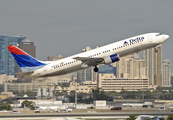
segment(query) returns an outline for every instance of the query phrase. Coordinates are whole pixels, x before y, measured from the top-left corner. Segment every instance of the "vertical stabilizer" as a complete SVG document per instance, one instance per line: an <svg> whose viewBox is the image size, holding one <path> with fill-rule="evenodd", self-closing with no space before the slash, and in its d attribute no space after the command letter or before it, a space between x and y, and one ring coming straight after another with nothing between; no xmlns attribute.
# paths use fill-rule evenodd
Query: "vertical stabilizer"
<svg viewBox="0 0 173 120"><path fill-rule="evenodd" d="M11 46L8 46L8 48L11 53L16 61L23 72L27 72L36 70L41 68L47 64L34 58L30 55L25 52L17 47L13 45L9 45Z"/></svg>

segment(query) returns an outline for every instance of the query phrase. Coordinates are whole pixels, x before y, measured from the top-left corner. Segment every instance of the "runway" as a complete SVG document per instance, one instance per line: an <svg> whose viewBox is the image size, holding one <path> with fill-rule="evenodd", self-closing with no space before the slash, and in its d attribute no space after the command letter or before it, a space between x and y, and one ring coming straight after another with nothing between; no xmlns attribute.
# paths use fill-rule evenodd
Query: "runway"
<svg viewBox="0 0 173 120"><path fill-rule="evenodd" d="M116 111L114 112L95 113L40 113L24 114L0 114L0 118L7 119L14 119L18 120L23 119L51 119L49 118L54 119L55 119L59 118L57 119L68 118L118 118L122 119L129 118L127 117L131 114L142 115L150 115L160 117L164 117L165 119L168 115L173 114L172 112L168 111L160 111L150 112L152 111L148 112L122 112L124 111L118 112L120 111Z"/></svg>

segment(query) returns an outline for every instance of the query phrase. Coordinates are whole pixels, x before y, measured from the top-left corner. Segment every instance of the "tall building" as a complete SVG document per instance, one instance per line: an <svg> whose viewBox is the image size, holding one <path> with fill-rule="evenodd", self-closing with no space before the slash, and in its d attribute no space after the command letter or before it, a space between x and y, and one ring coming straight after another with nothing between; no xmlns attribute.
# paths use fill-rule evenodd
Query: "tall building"
<svg viewBox="0 0 173 120"><path fill-rule="evenodd" d="M146 73L145 75L146 71L145 62L144 60L140 60L138 56L139 55L137 55L133 56L134 57L130 56L121 58L121 60L117 62L114 63L117 69L117 73L116 77L119 78L147 78Z"/></svg>
<svg viewBox="0 0 173 120"><path fill-rule="evenodd" d="M173 73L171 73L171 84L173 87Z"/></svg>
<svg viewBox="0 0 173 120"><path fill-rule="evenodd" d="M114 63L117 69L117 73L116 77L119 78L129 78L130 76L130 61L134 60L133 59L133 58L124 57L120 59L120 61Z"/></svg>
<svg viewBox="0 0 173 120"><path fill-rule="evenodd" d="M19 45L20 50L21 49L33 57L36 58L36 45L35 47L34 42L30 42L29 40L24 40L20 42ZM18 66L18 71L16 72L21 72L20 66L19 68Z"/></svg>
<svg viewBox="0 0 173 120"><path fill-rule="evenodd" d="M143 51L143 60L145 60L146 70L146 72L147 70L146 75L149 79L149 85L157 85L162 86L162 75L161 71L162 67L162 48L161 44L158 48L157 46L157 52L155 52L155 48L148 49Z"/></svg>
<svg viewBox="0 0 173 120"><path fill-rule="evenodd" d="M164 60L162 64L162 81L163 87L171 87L171 61L169 60Z"/></svg>
<svg viewBox="0 0 173 120"><path fill-rule="evenodd" d="M157 59L156 64L157 67L156 72L156 76L155 79L156 77L155 81L155 85L157 85L161 87L162 87L162 46L159 46L157 49L157 56L156 54Z"/></svg>
<svg viewBox="0 0 173 120"><path fill-rule="evenodd" d="M77 72L77 82L80 83L85 82L85 81L86 77L85 79L86 75L85 77L85 71L83 70L81 70Z"/></svg>
<svg viewBox="0 0 173 120"><path fill-rule="evenodd" d="M34 42L30 42L29 40L23 40L23 41L19 43L19 48L31 55L32 57L36 58L36 45L35 47Z"/></svg>
<svg viewBox="0 0 173 120"><path fill-rule="evenodd" d="M26 39L26 36L6 36L0 35L0 74L14 75L14 73L16 73L18 69L17 68L17 64L13 57L9 51L7 47L7 46L12 45L18 45L21 41Z"/></svg>

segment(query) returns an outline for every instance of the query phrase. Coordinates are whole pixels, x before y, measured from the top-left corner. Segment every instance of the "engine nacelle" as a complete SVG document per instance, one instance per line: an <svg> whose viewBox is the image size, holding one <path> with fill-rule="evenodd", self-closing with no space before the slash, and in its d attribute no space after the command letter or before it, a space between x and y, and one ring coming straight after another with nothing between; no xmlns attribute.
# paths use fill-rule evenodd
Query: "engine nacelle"
<svg viewBox="0 0 173 120"><path fill-rule="evenodd" d="M108 56L104 58L104 64L109 64L120 60L119 57L119 55L118 54L114 54L109 56Z"/></svg>

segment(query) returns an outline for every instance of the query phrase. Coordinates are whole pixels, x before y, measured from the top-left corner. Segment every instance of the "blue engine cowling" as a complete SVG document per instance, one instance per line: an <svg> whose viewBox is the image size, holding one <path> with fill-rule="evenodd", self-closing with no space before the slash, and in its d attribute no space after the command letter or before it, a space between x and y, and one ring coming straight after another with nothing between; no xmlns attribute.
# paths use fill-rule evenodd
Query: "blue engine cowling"
<svg viewBox="0 0 173 120"><path fill-rule="evenodd" d="M109 64L120 60L119 57L119 55L118 54L115 54L108 56L104 58L104 62L105 64Z"/></svg>

